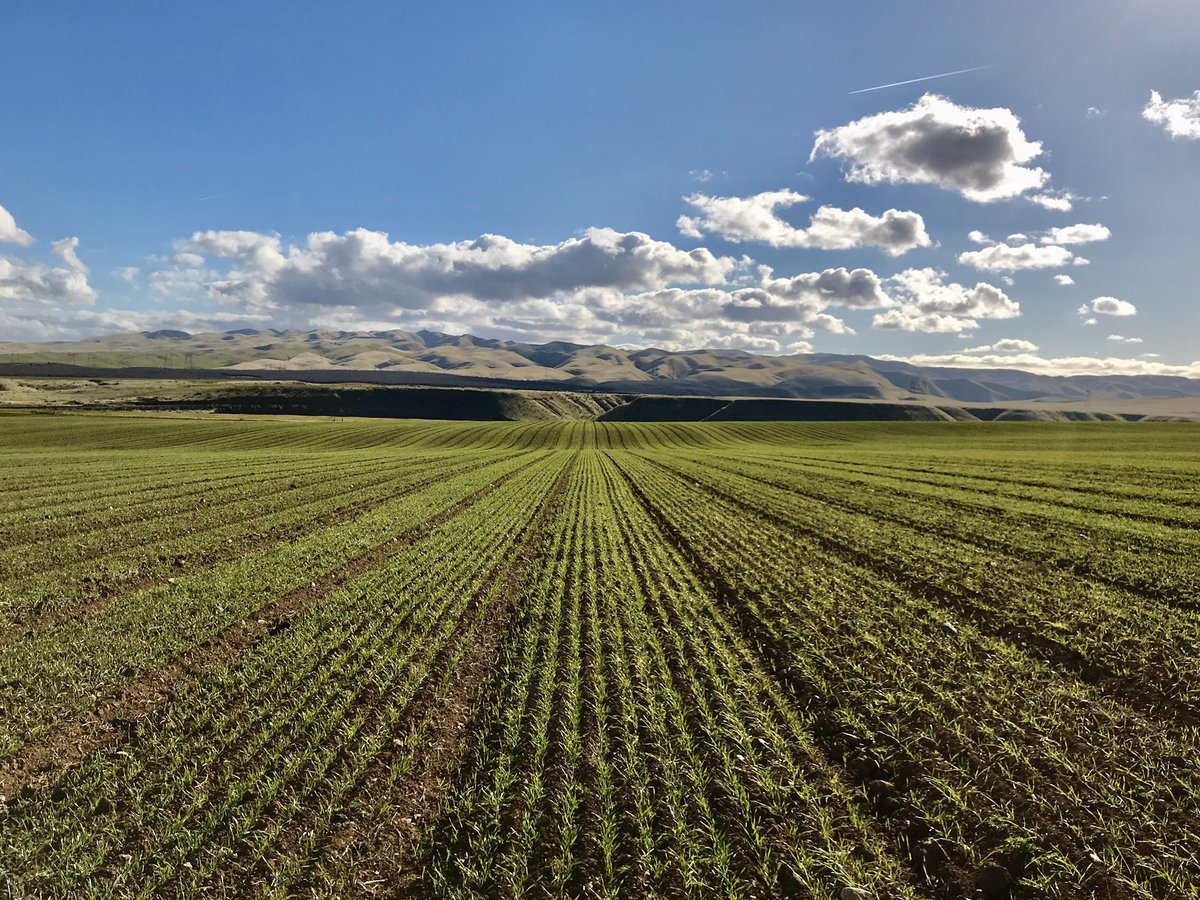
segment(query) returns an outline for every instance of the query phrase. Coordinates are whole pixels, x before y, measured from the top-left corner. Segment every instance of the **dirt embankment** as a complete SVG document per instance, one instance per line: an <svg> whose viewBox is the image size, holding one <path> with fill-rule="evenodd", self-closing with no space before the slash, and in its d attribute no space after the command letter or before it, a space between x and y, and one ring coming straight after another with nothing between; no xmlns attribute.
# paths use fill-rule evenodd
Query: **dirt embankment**
<svg viewBox="0 0 1200 900"><path fill-rule="evenodd" d="M551 392L439 387L368 386L355 384L321 385L258 382L218 387L196 383L140 382L151 389L136 391L140 383L50 379L17 383L0 402L12 407L179 411L203 411L231 414L298 415L383 418L500 421L564 419L594 419L630 399L616 394L581 392Z"/></svg>

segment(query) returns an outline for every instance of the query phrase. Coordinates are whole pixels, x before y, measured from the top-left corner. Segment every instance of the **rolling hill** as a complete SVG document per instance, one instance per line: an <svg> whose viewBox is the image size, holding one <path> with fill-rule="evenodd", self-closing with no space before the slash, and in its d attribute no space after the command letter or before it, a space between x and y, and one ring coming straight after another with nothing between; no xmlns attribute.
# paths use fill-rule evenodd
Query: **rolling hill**
<svg viewBox="0 0 1200 900"><path fill-rule="evenodd" d="M724 348L677 352L653 348L630 350L602 345L582 345L559 341L534 344L424 331L412 333L397 330L368 332L235 329L231 331L195 334L174 330L111 335L70 343L0 343L0 363L10 370L28 364L55 364L107 370L154 369L159 377L200 373L221 377L281 377L299 380L488 385L694 396L938 402L949 401L977 404L1161 400L1200 398L1200 380L1166 376L1052 376L1019 370L922 367L859 355L807 354L773 357Z"/></svg>

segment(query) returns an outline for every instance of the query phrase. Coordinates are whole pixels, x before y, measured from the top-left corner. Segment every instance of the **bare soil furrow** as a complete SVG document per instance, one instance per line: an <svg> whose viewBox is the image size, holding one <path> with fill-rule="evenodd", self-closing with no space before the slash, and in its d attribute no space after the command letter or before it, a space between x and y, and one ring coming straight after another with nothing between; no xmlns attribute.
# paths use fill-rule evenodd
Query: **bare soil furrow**
<svg viewBox="0 0 1200 900"><path fill-rule="evenodd" d="M488 575L459 626L456 635L430 670L443 672L452 658L458 657L445 687L428 681L393 731L393 749L408 745L413 732L419 732L423 749L414 766L388 792L389 813L379 820L349 822L331 836L326 846L334 867L350 868L354 875L346 897L394 896L415 879L414 865L422 836L433 834L435 818L461 764L464 741L477 714L477 702L487 683L495 676L495 660L508 631L522 587L541 553L546 526L552 521L574 467L573 459L564 467L534 519L523 527L511 556ZM386 775L400 752L396 749L377 758L363 780L362 789L368 793L386 784Z"/></svg>
<svg viewBox="0 0 1200 900"><path fill-rule="evenodd" d="M217 548L174 570L171 576L149 576L122 582L119 588L89 599L78 605L57 608L39 613L36 607L16 617L11 625L0 630L0 647L18 642L67 622L79 621L96 614L111 604L141 592L170 583L175 579L211 567L229 556ZM386 503L401 499L456 473L456 469L446 468L431 476L391 492L386 492L296 523L292 526L265 532L254 532L250 540L242 540L234 550L238 557L284 543L310 531L314 525L325 528L343 524Z"/></svg>
<svg viewBox="0 0 1200 900"><path fill-rule="evenodd" d="M633 478L629 479L635 495L672 545L689 561L749 640L758 646L772 675L814 722L814 737L828 757L842 765L869 798L879 831L889 835L898 855L907 859L915 881L931 880L936 887L935 895L946 899L972 895L981 874L951 841L931 839L925 815L905 792L905 773L887 770L839 722L837 700L829 696L793 665L795 648L780 640L749 607L746 589L735 587L655 505ZM1098 871L1093 884L1096 893L1082 893L1065 887L1060 900L1089 900L1100 897L1110 900L1133 900L1136 896L1115 877ZM975 856L1002 859L1007 871L1019 875L1028 864L1028 859L1006 859L1002 845L988 846L988 835L978 835ZM1045 836L1081 857L1085 851L1054 822L1042 821Z"/></svg>
<svg viewBox="0 0 1200 900"><path fill-rule="evenodd" d="M268 603L166 665L133 682L87 712L53 729L0 763L0 799L44 786L59 778L68 769L94 753L125 740L132 725L204 673L235 659L268 635L286 628L304 609L418 541L517 474L512 471L465 498L420 525L394 537L332 571L319 575L309 584Z"/></svg>

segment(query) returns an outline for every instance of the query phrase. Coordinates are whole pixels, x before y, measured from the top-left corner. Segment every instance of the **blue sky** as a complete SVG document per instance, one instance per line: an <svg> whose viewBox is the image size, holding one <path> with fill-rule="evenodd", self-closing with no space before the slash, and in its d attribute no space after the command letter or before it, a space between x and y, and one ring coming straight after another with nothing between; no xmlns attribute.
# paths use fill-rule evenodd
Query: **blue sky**
<svg viewBox="0 0 1200 900"><path fill-rule="evenodd" d="M0 259L0 340L64 338L145 327L428 327L519 339L569 339L680 347L718 344L775 352L811 350L962 360L1010 359L1051 370L1183 371L1199 358L1200 306L1195 275L1200 152L1200 6L1178 0L970 3L906 3L312 4L7 3L0 69L0 200ZM1020 174L969 193L970 166L946 153L957 129L983 127L1041 147L1016 169L1041 171L1041 185L979 202L979 193L1015 191ZM914 157L879 142L897 122L931 128ZM869 86L977 66L988 69L855 95ZM881 240L873 228L890 209L907 231ZM810 198L773 206L765 195L783 190ZM819 235L806 226L820 207L833 210ZM825 152L810 159L818 131L830 133ZM1077 225L1105 226L1102 232L1051 232ZM744 199L736 208L703 198Z"/></svg>

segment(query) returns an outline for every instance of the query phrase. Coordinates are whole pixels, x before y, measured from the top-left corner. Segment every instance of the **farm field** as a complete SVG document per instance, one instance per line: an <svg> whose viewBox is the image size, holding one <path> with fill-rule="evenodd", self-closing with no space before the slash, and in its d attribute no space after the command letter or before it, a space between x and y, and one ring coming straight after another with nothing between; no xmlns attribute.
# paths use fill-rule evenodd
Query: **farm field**
<svg viewBox="0 0 1200 900"><path fill-rule="evenodd" d="M346 421L7 412L0 414L0 881L14 897L880 898L1184 898L1200 896L1200 433L1193 423L690 423Z"/></svg>

